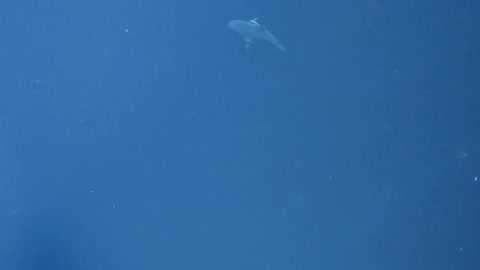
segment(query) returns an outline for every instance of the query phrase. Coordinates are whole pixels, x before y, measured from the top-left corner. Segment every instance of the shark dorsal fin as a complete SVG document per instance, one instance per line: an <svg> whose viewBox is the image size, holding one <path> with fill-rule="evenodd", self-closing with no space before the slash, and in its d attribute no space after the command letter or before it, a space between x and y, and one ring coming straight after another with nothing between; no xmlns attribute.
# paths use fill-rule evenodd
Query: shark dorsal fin
<svg viewBox="0 0 480 270"><path fill-rule="evenodd" d="M255 25L259 26L261 25L257 22L258 18L259 17L254 17L256 18L251 19L249 22Z"/></svg>

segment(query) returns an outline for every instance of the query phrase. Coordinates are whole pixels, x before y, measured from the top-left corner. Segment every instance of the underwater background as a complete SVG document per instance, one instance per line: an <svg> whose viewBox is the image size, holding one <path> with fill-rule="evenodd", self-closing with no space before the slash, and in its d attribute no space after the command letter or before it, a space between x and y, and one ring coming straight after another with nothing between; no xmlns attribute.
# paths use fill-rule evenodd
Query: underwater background
<svg viewBox="0 0 480 270"><path fill-rule="evenodd" d="M370 0L228 1L134 0L36 1L2 1L0 10L0 270L47 269L227 269L232 270L299 269L480 269L480 126L480 22L478 1ZM284 54L269 43L257 42L246 52L243 39L226 26L231 19L249 20L255 17L287 47Z"/></svg>

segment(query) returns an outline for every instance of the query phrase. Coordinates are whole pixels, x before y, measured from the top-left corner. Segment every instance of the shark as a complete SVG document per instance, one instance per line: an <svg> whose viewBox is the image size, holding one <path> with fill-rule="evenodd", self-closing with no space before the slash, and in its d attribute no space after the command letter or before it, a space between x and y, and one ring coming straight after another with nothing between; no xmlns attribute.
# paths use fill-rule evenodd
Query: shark
<svg viewBox="0 0 480 270"><path fill-rule="evenodd" d="M229 28L235 32L243 36L245 41L245 47L248 51L255 40L260 40L268 42L272 44L280 50L285 53L286 49L272 33L258 23L258 17L250 20L231 20L228 24Z"/></svg>

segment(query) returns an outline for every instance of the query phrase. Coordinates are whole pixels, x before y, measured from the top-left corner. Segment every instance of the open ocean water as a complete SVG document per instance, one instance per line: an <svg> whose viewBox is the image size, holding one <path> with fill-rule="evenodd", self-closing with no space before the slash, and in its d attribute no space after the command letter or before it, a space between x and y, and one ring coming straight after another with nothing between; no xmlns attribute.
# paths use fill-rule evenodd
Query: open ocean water
<svg viewBox="0 0 480 270"><path fill-rule="evenodd" d="M169 270L350 270L354 269L423 270L480 270L480 163L480 1L375 0L223 1L121 0L45 1L19 0L0 3L0 270L114 269ZM286 47L286 53L266 42L256 41L246 51L243 37L227 27L234 18L248 21L256 17L265 32L267 28Z"/></svg>

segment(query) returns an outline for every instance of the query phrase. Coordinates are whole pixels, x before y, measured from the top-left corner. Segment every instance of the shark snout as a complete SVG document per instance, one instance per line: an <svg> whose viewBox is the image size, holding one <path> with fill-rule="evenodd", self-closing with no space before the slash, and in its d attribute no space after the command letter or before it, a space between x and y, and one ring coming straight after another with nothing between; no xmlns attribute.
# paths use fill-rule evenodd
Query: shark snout
<svg viewBox="0 0 480 270"><path fill-rule="evenodd" d="M243 24L243 22L239 20L231 20L233 21L229 21L228 26L230 29L238 33L241 33L241 28Z"/></svg>

